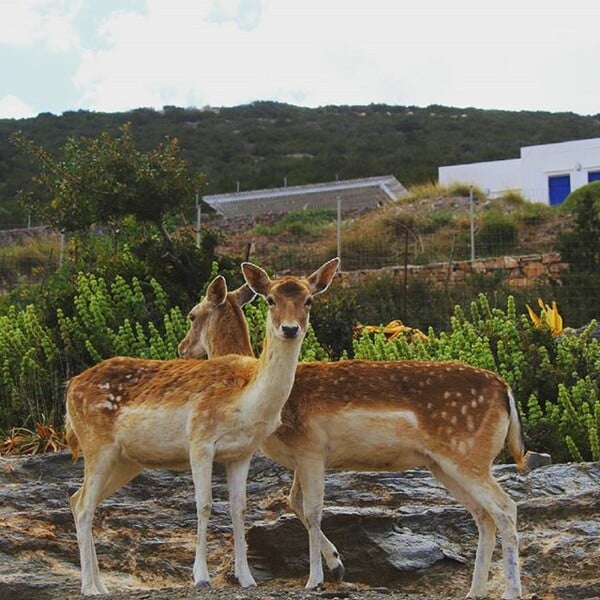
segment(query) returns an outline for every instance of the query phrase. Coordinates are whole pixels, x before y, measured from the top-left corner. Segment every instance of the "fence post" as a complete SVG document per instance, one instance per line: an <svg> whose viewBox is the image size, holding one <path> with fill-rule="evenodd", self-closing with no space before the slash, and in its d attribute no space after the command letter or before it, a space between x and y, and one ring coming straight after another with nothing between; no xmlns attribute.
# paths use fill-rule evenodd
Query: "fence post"
<svg viewBox="0 0 600 600"><path fill-rule="evenodd" d="M473 191L473 187L471 184L469 191L470 211L469 209L470 221L470 236L471 258L472 263L475 259L475 250L474 227L474 204Z"/></svg>
<svg viewBox="0 0 600 600"><path fill-rule="evenodd" d="M201 240L201 204L199 198L199 193L197 190L196 195L196 245L199 249Z"/></svg>
<svg viewBox="0 0 600 600"><path fill-rule="evenodd" d="M338 195L336 199L337 207L337 255L340 260L339 267L340 272L341 270L341 212L341 199Z"/></svg>
<svg viewBox="0 0 600 600"><path fill-rule="evenodd" d="M64 231L61 231L60 234L59 256L59 267L62 267L63 263L64 256L65 240L65 235Z"/></svg>

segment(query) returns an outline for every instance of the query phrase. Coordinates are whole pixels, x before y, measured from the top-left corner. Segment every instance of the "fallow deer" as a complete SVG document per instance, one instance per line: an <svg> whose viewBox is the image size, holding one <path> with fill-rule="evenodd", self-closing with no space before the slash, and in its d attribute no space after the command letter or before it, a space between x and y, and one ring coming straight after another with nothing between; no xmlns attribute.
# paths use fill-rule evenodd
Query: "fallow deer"
<svg viewBox="0 0 600 600"><path fill-rule="evenodd" d="M500 487L492 476L491 465L506 443L519 469L524 469L526 459L520 422L513 395L507 384L492 372L456 362L379 361L348 360L340 362L299 363L292 392L282 411L282 425L260 445L264 453L277 462L295 471L289 498L290 506L309 532L310 572L306 588L316 588L323 583L322 553L328 566L339 579L343 577L344 568L337 549L320 530L326 469L385 471L426 467L472 515L477 525L479 537L469 598L485 597L496 531L500 530L506 586L503 598L513 600L521 597L515 503ZM239 298L249 298L244 288L228 293L221 277L210 286L204 299L190 311L190 330L179 345L180 356L215 357L220 352L228 352L227 340L246 340L243 351L252 353L246 320L240 319Z"/></svg>
<svg viewBox="0 0 600 600"><path fill-rule="evenodd" d="M225 463L230 498L235 554L235 576L243 587L256 585L247 562L244 532L244 519L246 504L246 482L251 458L260 443L280 425L280 413L291 389L301 344L309 322L309 309L313 296L326 290L334 276L339 262L337 258L327 262L307 278L285 277L272 281L264 270L250 263L243 263L242 272L249 287L268 301L264 349L259 358L229 355L206 361L176 359L164 361L122 357L110 358L74 377L68 385L66 422L67 440L75 458L82 452L85 461L83 485L71 498L80 554L83 595L108 593L100 575L92 535L92 522L96 506L146 468L192 469L198 520L196 555L193 570L194 583L203 588L210 583L206 557L206 533L212 504L211 477L213 461Z"/></svg>

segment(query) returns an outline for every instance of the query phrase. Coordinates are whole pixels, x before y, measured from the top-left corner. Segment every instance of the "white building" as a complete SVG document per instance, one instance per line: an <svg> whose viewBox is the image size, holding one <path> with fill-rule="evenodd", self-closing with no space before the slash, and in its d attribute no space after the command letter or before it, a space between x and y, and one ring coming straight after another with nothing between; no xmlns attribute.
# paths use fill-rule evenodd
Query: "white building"
<svg viewBox="0 0 600 600"><path fill-rule="evenodd" d="M498 196L508 190L518 191L529 200L553 205L560 204L570 192L592 181L600 180L600 138L594 138L549 144L521 147L520 158L439 167L438 172L439 183L446 186L453 183L466 183L476 185L493 197Z"/></svg>

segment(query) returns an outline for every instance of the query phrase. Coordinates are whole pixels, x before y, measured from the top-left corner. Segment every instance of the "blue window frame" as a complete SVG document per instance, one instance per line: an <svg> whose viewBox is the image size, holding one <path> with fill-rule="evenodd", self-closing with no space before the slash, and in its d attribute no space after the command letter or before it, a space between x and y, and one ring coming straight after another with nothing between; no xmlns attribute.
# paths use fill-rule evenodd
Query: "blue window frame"
<svg viewBox="0 0 600 600"><path fill-rule="evenodd" d="M600 181L600 171L589 171L588 174L588 183L595 181Z"/></svg>
<svg viewBox="0 0 600 600"><path fill-rule="evenodd" d="M550 176L548 180L549 200L551 205L558 205L562 203L571 191L570 174L564 175Z"/></svg>

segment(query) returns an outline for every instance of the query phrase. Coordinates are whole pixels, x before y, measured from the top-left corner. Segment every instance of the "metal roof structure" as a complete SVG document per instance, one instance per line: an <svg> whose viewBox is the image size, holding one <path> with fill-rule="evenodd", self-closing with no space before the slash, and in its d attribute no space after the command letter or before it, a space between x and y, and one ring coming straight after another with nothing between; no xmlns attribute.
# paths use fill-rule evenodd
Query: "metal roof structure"
<svg viewBox="0 0 600 600"><path fill-rule="evenodd" d="M338 199L342 210L368 208L372 208L400 198L408 192L394 176L389 175L324 183L223 194L203 196L203 200L219 213L227 217L240 216L256 216L271 213L282 213L309 208L337 209Z"/></svg>

